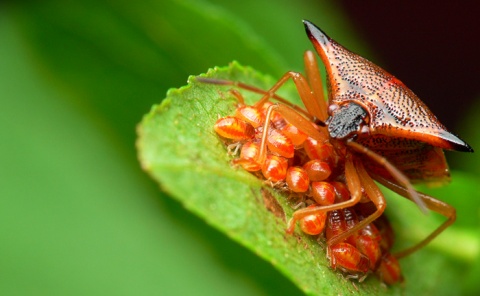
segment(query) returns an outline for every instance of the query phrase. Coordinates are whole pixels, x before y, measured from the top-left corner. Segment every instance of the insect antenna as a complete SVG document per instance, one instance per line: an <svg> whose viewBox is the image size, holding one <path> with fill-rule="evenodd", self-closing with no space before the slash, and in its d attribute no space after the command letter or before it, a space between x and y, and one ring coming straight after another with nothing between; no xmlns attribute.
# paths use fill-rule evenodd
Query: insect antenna
<svg viewBox="0 0 480 296"><path fill-rule="evenodd" d="M266 91L256 87L241 82L222 79L210 78L197 76L195 79L199 82L209 84L221 85L226 86L232 86L236 87L255 93L263 95L269 95L273 99L281 103L290 107L299 112L310 120L316 124L320 126L325 126L325 123L321 120L313 116L304 109L297 105L292 103L289 101L274 93L269 93Z"/></svg>

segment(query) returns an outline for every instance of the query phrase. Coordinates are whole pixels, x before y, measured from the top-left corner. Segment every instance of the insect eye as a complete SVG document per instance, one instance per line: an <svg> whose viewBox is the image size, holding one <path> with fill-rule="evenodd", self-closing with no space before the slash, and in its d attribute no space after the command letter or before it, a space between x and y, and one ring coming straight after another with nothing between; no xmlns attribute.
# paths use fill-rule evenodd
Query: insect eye
<svg viewBox="0 0 480 296"><path fill-rule="evenodd" d="M332 104L328 106L328 113L331 117L340 107L340 106L336 104Z"/></svg>

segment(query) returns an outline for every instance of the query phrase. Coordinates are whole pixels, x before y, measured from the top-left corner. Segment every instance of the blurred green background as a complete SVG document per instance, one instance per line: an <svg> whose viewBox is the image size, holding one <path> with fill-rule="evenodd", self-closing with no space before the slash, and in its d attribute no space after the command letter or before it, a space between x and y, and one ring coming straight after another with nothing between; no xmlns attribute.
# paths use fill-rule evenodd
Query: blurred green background
<svg viewBox="0 0 480 296"><path fill-rule="evenodd" d="M299 290L269 265L183 209L181 205L162 193L139 167L135 149L135 126L150 107L163 99L168 88L184 86L188 76L205 72L210 67L226 64L234 59L276 77L288 70L302 71L301 53L311 47L299 20L311 19L342 44L372 59L372 52L354 29L354 25L336 5L315 1L188 1L172 0L131 2L127 1L51 1L0 3L0 92L1 104L0 131L4 138L0 145L0 294L5 295L233 295L302 294ZM477 184L480 160L477 154L452 155L455 182L449 189L435 191L458 208L459 221L454 229L461 230L475 243L467 262L460 258L465 273L463 287L457 294L469 294L480 290L475 280L480 274L478 251L480 211ZM473 102L454 129L475 148L480 149L480 139L477 132L479 103ZM454 248L460 248L455 242L451 242Z"/></svg>

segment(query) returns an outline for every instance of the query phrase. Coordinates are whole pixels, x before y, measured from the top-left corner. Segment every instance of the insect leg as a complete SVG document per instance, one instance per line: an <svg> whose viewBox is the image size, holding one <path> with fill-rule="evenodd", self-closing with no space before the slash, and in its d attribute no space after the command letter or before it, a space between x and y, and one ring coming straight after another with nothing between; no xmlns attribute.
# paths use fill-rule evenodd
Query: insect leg
<svg viewBox="0 0 480 296"><path fill-rule="evenodd" d="M240 106L245 105L244 97L242 95L238 90L234 89L230 89L230 93L234 96L235 96Z"/></svg>
<svg viewBox="0 0 480 296"><path fill-rule="evenodd" d="M318 66L316 55L311 51L306 51L304 54L304 58L305 70L306 76L314 96L315 100L311 102L313 106L307 108L308 110L313 109L317 109L315 116L322 121L325 122L328 117L327 109L328 109L323 90L323 85ZM310 102L304 102L304 104L310 104Z"/></svg>
<svg viewBox="0 0 480 296"><path fill-rule="evenodd" d="M448 219L442 224L434 231L420 242L413 246L393 255L397 258L401 258L411 254L425 246L452 224L453 224L456 219L456 212L455 208L448 204L423 193L419 192L418 193L419 196L426 205L427 208L433 211L442 215ZM378 175L374 175L374 179L386 187L404 197L408 197L409 193L406 188L398 184L392 182Z"/></svg>
<svg viewBox="0 0 480 296"><path fill-rule="evenodd" d="M255 93L263 95L268 95L267 91L241 82L222 79L210 78L203 77L197 76L195 80L202 83L212 84L226 86L232 86L249 91ZM276 94L270 94L271 98L279 102L288 106L301 113L308 118L313 119L313 116L309 114L306 110L299 106L292 103Z"/></svg>
<svg viewBox="0 0 480 296"><path fill-rule="evenodd" d="M342 241L352 234L359 230L363 228L367 225L375 220L382 215L386 207L386 202L384 197L382 193L378 187L370 176L365 169L361 161L355 158L354 166L355 164L356 173L359 179L361 184L357 184L351 181L349 183L348 177L350 174L350 180L355 172L351 172L347 175L348 170L352 170L352 168L346 168L347 185L352 193L352 186L357 186L354 188L363 188L367 194L370 200L374 203L376 207L376 211L358 223L353 227L347 231L333 237L327 241L328 245L333 245L338 243Z"/></svg>
<svg viewBox="0 0 480 296"><path fill-rule="evenodd" d="M200 77L196 77L196 80L203 83L222 85L232 85L256 93L262 94L263 96L254 106L261 106L271 98L291 107L309 117L313 116L323 121L325 121L328 116L326 102L324 98L322 82L319 70L316 55L311 51L306 51L304 55L304 62L307 78L305 78L301 73L290 71L285 74L276 82L274 86L267 91L239 82L220 79ZM278 96L275 92L291 77L294 82L301 99L308 112L306 112L301 108Z"/></svg>
<svg viewBox="0 0 480 296"><path fill-rule="evenodd" d="M325 137L320 131L316 129L310 120L301 115L295 110L287 105L279 104L275 104L268 107L261 139L259 155L257 161L259 163L263 163L266 157L267 151L267 138L269 134L270 124L273 115L273 111L280 113L289 123L295 126L300 130L308 135L318 141L324 141Z"/></svg>
<svg viewBox="0 0 480 296"><path fill-rule="evenodd" d="M298 93L301 99L309 114L317 118L323 118L325 115L322 110L319 103L314 95L306 78L302 74L297 72L289 71L282 76L264 95L255 105L257 106L261 106L271 98L273 97L278 89L290 79L292 79L296 87ZM311 68L313 67L310 60L306 62L306 68L313 72ZM316 60L314 63L316 64Z"/></svg>
<svg viewBox="0 0 480 296"><path fill-rule="evenodd" d="M423 199L420 198L417 192L413 187L408 178L399 170L384 157L378 154L364 146L356 142L352 141L347 141L346 145L350 147L354 150L365 155L385 168L398 183L405 187L411 200L415 202L418 206L422 212L427 213L427 208Z"/></svg>
<svg viewBox="0 0 480 296"><path fill-rule="evenodd" d="M347 186L349 190L352 198L346 201L330 205L324 206L318 206L310 208L305 208L297 211L293 213L292 218L288 221L287 232L289 233L293 233L295 227L296 221L300 220L306 216L319 213L320 212L327 212L341 209L354 206L356 204L361 200L362 195L360 178L355 168L353 161L353 157L350 153L346 156L345 167L345 174ZM348 231L348 237L352 232Z"/></svg>

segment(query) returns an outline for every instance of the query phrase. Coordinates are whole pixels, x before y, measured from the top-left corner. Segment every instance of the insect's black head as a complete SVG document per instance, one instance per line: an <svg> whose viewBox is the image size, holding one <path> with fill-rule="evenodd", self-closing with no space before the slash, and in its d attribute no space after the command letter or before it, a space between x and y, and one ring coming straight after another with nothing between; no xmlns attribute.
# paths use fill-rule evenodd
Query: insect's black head
<svg viewBox="0 0 480 296"><path fill-rule="evenodd" d="M343 139L350 137L355 134L361 131L362 127L366 124L365 120L369 114L360 105L353 103L348 103L337 108L332 112L331 116L327 122L328 128L329 133L332 138Z"/></svg>

